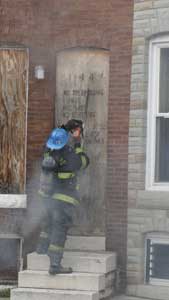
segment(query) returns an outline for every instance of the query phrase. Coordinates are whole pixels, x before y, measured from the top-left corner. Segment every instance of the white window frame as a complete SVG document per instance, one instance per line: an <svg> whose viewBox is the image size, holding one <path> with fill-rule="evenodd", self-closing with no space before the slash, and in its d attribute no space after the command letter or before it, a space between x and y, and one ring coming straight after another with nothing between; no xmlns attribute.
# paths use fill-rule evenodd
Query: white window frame
<svg viewBox="0 0 169 300"><path fill-rule="evenodd" d="M161 48L169 48L169 35L166 36L158 37L150 41L149 50L149 65L148 88L148 99L147 122L147 135L146 168L146 190L169 191L169 182L155 182L155 161L156 139L156 116L164 116L169 119L169 113L158 113L157 115L159 100L159 86L160 64L160 52Z"/></svg>

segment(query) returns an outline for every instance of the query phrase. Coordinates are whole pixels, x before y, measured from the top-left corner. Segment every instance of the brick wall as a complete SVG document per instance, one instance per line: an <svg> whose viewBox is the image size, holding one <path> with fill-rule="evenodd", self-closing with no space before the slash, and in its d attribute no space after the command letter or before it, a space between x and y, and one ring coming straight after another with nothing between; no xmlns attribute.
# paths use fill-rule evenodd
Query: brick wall
<svg viewBox="0 0 169 300"><path fill-rule="evenodd" d="M2 42L12 42L26 45L30 50L29 91L28 122L27 174L29 187L32 185L32 180L30 180L35 164L40 156L43 144L53 125L55 88L55 69L56 51L66 48L80 46L89 46L108 49L111 51L110 68L109 113L108 120L108 160L107 183L107 250L116 250L119 254L119 261L123 269L125 269L126 257L126 224L127 202L127 187L128 121L130 82L131 47L133 0L109 0L105 1L101 0L74 0L70 1L66 0L40 0L17 0L13 1L9 0L1 1L0 12L1 25L0 28L0 38ZM46 71L45 80L39 81L34 78L34 66L40 64L44 65ZM29 201L33 199L33 195L28 188Z"/></svg>

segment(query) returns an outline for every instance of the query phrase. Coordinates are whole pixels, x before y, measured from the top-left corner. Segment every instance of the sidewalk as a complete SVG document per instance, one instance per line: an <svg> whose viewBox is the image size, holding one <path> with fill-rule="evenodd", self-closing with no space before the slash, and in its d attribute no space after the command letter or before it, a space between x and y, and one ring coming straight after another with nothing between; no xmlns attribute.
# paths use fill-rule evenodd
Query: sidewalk
<svg viewBox="0 0 169 300"><path fill-rule="evenodd" d="M136 297L121 295L117 296L115 296L115 297L111 299L113 300L149 300L151 299L145 298Z"/></svg>

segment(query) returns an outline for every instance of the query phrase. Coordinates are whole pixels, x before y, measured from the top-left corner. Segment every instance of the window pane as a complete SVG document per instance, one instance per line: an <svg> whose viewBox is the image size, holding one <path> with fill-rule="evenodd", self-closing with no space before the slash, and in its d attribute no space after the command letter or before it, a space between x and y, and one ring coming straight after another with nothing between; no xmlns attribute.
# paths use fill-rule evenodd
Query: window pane
<svg viewBox="0 0 169 300"><path fill-rule="evenodd" d="M160 82L159 99L159 112L162 113L169 112L169 48L163 48L161 49L160 62Z"/></svg>
<svg viewBox="0 0 169 300"><path fill-rule="evenodd" d="M157 118L156 135L156 160L155 165L156 163L155 170L155 181L158 182L168 182L169 180L169 119L160 117Z"/></svg>

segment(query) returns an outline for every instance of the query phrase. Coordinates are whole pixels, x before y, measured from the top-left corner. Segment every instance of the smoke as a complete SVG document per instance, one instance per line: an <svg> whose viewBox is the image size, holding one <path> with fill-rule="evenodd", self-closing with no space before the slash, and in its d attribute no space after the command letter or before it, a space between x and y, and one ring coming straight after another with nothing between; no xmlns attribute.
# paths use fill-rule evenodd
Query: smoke
<svg viewBox="0 0 169 300"><path fill-rule="evenodd" d="M37 160L34 164L32 168L31 173L27 181L27 196L28 194L27 205L26 216L22 226L22 233L25 239L29 238L30 235L33 234L32 235L36 234L39 229L41 222L44 217L45 212L42 203L41 198L38 193L40 185L41 164L41 160Z"/></svg>
<svg viewBox="0 0 169 300"><path fill-rule="evenodd" d="M101 203L102 197L102 191L104 186L98 185L101 183L100 178L104 178L103 170L96 166L96 162L92 158L91 154L90 163L86 170L81 170L77 172L77 182L79 186L79 190L78 192L80 200L80 205L76 207L75 212L73 226L69 229L69 234L78 235L85 235L98 234L102 235L104 228L104 210L103 203ZM39 196L38 191L40 186L41 166L41 161L37 160L34 164L32 168L31 173L27 181L27 185L28 205L25 219L22 226L22 233L25 240L25 245L31 250L27 250L30 252L34 250L36 246L38 236L40 231L40 227L46 213L46 209L42 200L41 196ZM102 216L100 217L98 221L98 216ZM44 200L48 201L47 199Z"/></svg>
<svg viewBox="0 0 169 300"><path fill-rule="evenodd" d="M31 235L36 240L42 221L45 216L46 211L41 196L39 196L38 191L40 186L41 166L41 161L39 160L34 163L31 173L27 182L27 186L28 204L26 212L26 217L23 222L22 229L22 233L25 239L30 239ZM91 220L93 220L93 216L91 216L91 205L93 205L93 201L91 201L91 195L89 195L90 179L90 169L78 172L77 177L77 182L79 186L79 190L78 192L80 200L80 205L76 207L75 212L73 225L69 232L71 234L89 234L92 228Z"/></svg>
<svg viewBox="0 0 169 300"><path fill-rule="evenodd" d="M77 180L79 188L79 202L80 202L79 206L76 207L74 218L74 225L70 232L73 234L78 234L85 235L89 233L90 229L89 213L90 211L90 199L88 194L89 190L89 180L90 182L89 175L89 171L88 173L86 169L85 171L79 172L78 177L77 175Z"/></svg>

